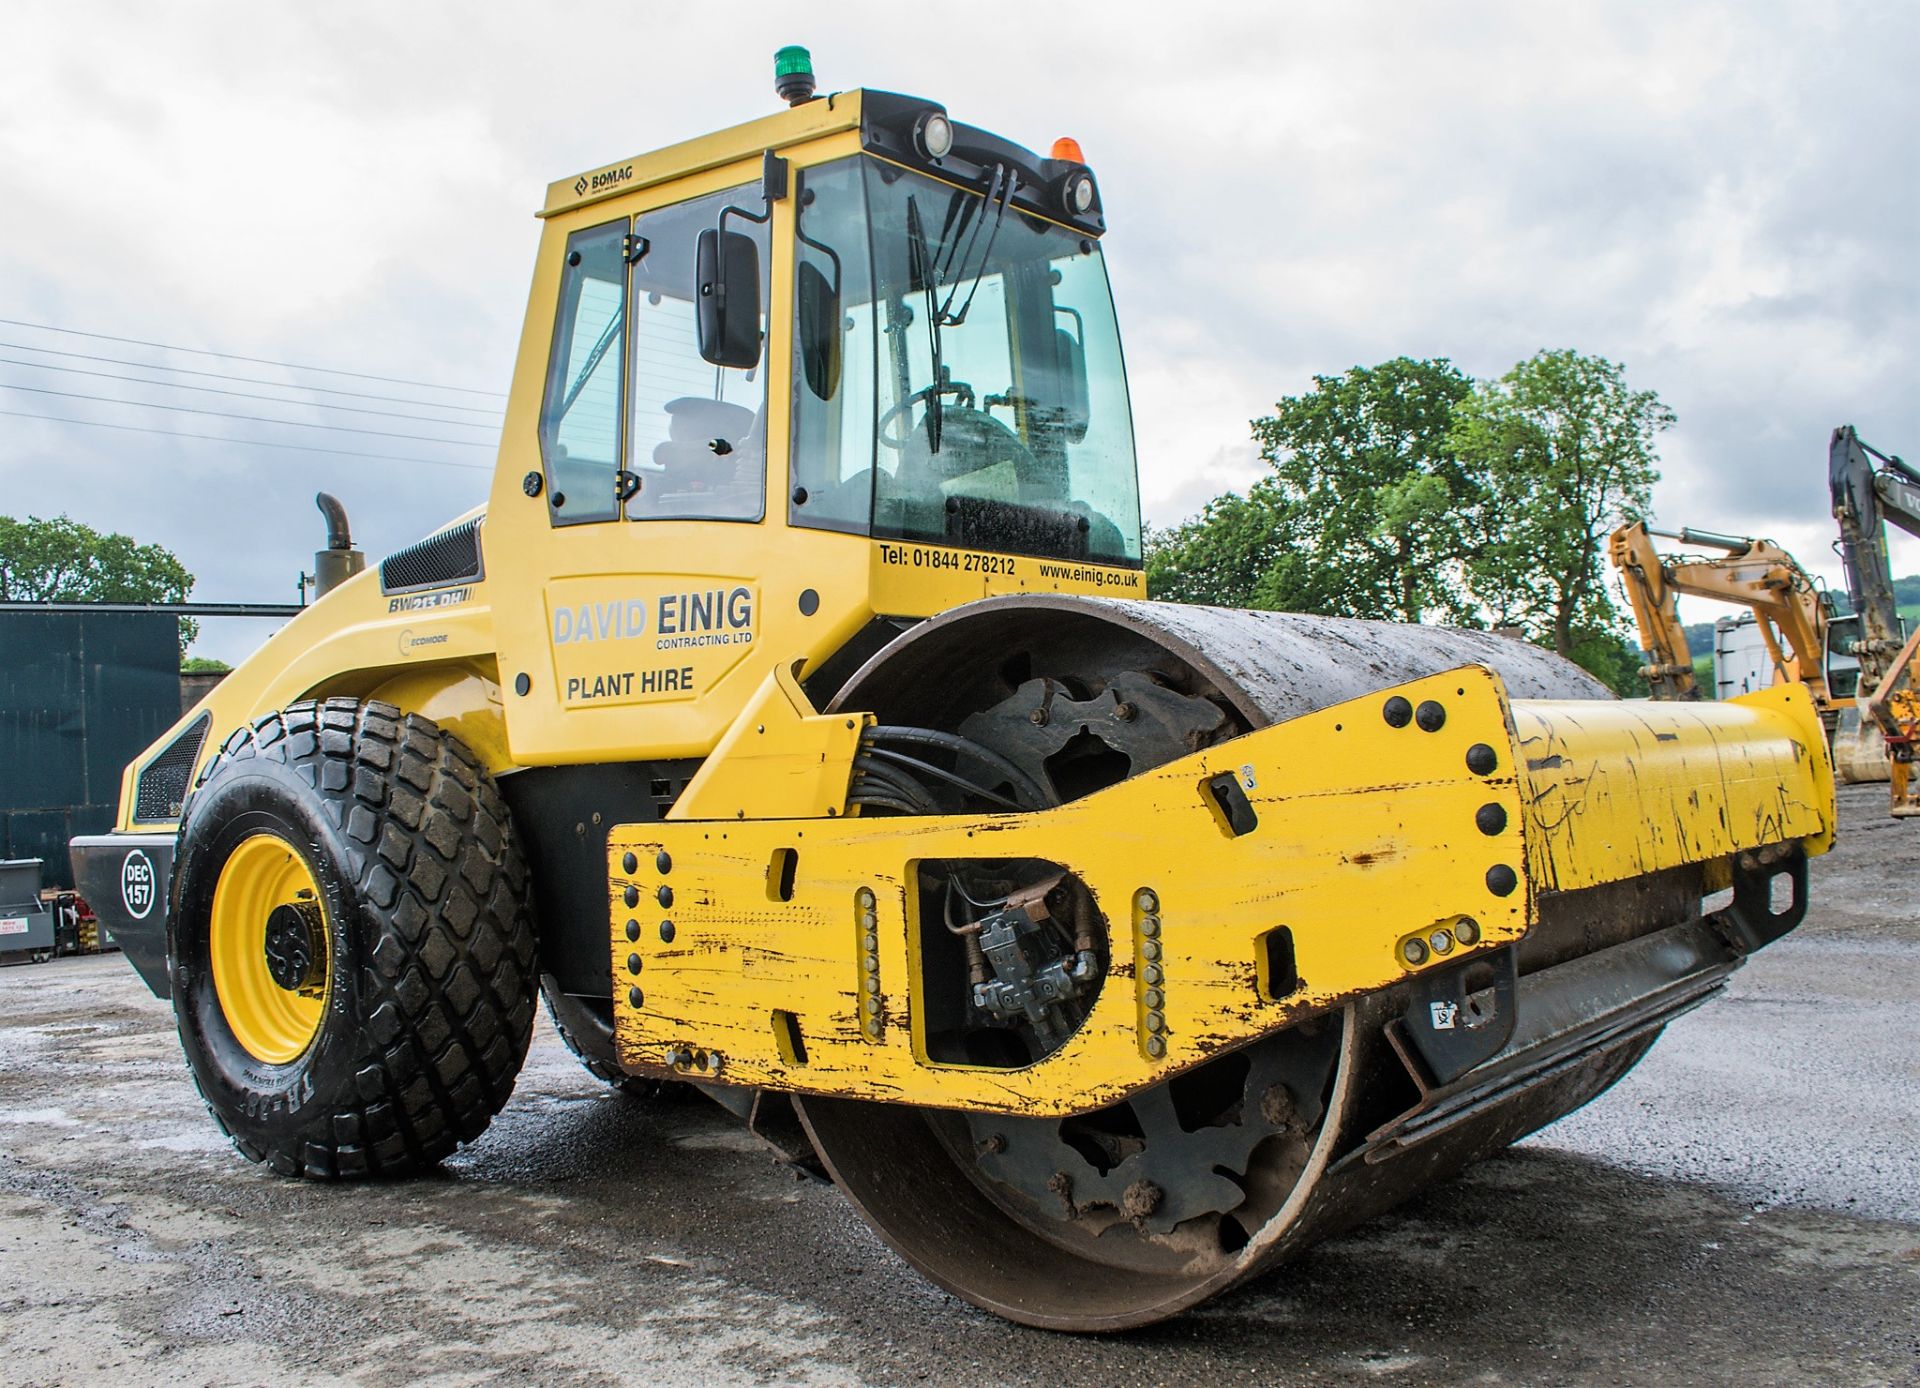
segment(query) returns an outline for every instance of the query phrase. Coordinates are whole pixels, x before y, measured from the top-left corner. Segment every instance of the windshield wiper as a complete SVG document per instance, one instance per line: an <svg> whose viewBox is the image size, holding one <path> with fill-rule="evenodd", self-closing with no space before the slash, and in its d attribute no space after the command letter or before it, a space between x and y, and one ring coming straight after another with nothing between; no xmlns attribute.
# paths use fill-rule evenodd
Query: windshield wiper
<svg viewBox="0 0 1920 1388"><path fill-rule="evenodd" d="M939 453L942 425L941 396L948 382L943 360L941 329L965 322L990 259L1017 184L1017 176L1003 164L996 164L988 188L976 211L975 194L955 190L941 231L940 252L930 251L916 196L909 194L906 203L910 278L924 291L933 382L922 391L927 401L927 423L931 452ZM984 228L988 237L976 263L973 256ZM967 298L956 313L953 308L962 287L967 286ZM944 301L938 296L941 285L948 287Z"/></svg>
<svg viewBox="0 0 1920 1388"><path fill-rule="evenodd" d="M953 327L963 324L991 258L992 251L1017 185L1017 176L1001 164L996 164L978 219L973 220L972 232L965 249L959 256L958 273L952 276L950 289L938 315L942 324ZM988 228L987 243L970 277L965 270L984 227ZM971 282L966 300L957 314L952 311L961 286L971 278ZM952 237L955 246L965 229L966 215L961 215L959 228ZM969 194L955 193L956 200L968 198ZM950 210L949 228L955 220ZM951 264L951 250L946 260ZM989 210L992 224L988 227Z"/></svg>
<svg viewBox="0 0 1920 1388"><path fill-rule="evenodd" d="M929 251L916 197L909 195L907 202L907 227L909 239L909 276L924 289L933 383L926 390L927 428L931 453L939 454L942 425L940 388L944 378L941 333L941 312L938 306L933 259Z"/></svg>

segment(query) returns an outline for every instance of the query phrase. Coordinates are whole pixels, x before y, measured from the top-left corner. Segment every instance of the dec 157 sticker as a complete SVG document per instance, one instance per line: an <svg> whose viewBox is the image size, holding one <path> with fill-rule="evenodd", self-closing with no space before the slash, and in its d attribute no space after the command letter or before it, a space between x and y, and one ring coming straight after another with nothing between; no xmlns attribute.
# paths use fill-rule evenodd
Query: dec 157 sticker
<svg viewBox="0 0 1920 1388"><path fill-rule="evenodd" d="M123 905L133 919L143 919L151 912L156 896L156 872L150 859L142 850L134 850L124 859L121 874L121 890Z"/></svg>

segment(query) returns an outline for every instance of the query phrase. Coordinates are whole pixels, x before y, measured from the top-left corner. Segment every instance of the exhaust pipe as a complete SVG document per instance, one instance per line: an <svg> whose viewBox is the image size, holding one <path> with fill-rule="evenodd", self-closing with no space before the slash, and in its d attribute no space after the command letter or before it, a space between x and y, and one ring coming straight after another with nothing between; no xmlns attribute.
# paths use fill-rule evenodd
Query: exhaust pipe
<svg viewBox="0 0 1920 1388"><path fill-rule="evenodd" d="M327 523L327 547L315 553L313 583L315 599L323 597L333 589L365 569L365 558L363 552L353 547L347 515L343 504L329 493L316 493L315 502Z"/></svg>

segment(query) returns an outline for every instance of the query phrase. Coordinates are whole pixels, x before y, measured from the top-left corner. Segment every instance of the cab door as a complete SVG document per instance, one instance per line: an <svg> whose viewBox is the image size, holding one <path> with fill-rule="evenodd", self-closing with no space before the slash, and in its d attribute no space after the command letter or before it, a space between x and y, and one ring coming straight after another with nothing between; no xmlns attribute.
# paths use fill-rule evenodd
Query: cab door
<svg viewBox="0 0 1920 1388"><path fill-rule="evenodd" d="M535 409L529 370L519 375L508 431L532 444L524 470L505 467L487 522L509 742L516 762L534 764L700 755L710 747L764 671L753 658L761 637L769 453L785 447L769 398L767 314L772 266L768 208L758 182L718 186L708 177L708 188L624 218L589 220L548 233L552 318L543 341L531 316L525 338L542 359ZM757 246L762 320L760 360L749 367L716 366L701 356L696 325L699 235L718 227L724 212L727 231L751 236Z"/></svg>

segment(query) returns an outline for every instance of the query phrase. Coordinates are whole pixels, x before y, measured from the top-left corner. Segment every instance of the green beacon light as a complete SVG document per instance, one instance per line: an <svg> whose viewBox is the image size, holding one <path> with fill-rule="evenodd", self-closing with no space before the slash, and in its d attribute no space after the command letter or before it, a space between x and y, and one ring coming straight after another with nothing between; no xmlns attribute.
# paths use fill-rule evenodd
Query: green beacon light
<svg viewBox="0 0 1920 1388"><path fill-rule="evenodd" d="M775 55L775 89L778 96L793 106L803 104L812 98L816 85L809 52L804 46L791 45L780 48Z"/></svg>

